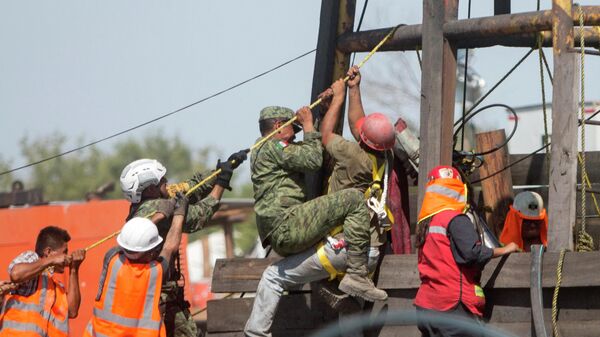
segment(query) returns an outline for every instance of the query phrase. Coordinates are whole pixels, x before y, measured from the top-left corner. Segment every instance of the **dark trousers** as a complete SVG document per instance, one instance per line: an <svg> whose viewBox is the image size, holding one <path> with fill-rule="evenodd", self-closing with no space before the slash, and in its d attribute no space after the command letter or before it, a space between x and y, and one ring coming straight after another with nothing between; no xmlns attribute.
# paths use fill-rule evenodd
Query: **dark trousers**
<svg viewBox="0 0 600 337"><path fill-rule="evenodd" d="M484 336L484 325L480 318L472 313L460 302L454 309L443 312L416 307L418 329L421 331L423 337L451 337L455 336L468 337ZM460 323L465 322L474 323L480 327L481 331L475 331L467 329ZM426 319L429 314L435 317L441 317L445 320L449 320L450 321L439 322L435 320Z"/></svg>

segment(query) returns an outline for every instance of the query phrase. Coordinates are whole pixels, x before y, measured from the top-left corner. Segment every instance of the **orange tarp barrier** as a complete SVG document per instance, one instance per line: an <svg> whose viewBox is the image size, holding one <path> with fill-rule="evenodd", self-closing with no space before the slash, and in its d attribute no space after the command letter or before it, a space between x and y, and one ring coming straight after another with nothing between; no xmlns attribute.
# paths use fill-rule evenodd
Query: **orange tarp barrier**
<svg viewBox="0 0 600 337"><path fill-rule="evenodd" d="M49 205L0 209L0 229L2 233L0 237L0 279L8 280L7 267L13 259L25 250L34 250L37 235L42 228L52 225L66 229L72 238L69 244L69 250L84 248L118 230L123 226L129 207L129 202L125 200L110 200L106 201L74 202ZM76 319L70 320L70 336L81 336L92 312L93 302L97 292L103 257L107 250L116 245L116 240L112 239L102 245L87 252L86 259L80 268L80 284L82 300L79 315ZM186 247L184 241L182 248ZM183 254L186 249L181 249Z"/></svg>

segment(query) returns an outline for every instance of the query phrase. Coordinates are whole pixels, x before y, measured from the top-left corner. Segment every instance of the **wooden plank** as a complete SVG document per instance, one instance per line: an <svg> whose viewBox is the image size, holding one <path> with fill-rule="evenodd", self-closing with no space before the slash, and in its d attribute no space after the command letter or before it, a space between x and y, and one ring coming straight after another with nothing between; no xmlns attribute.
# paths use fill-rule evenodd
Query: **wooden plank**
<svg viewBox="0 0 600 337"><path fill-rule="evenodd" d="M232 292L252 292L256 290L263 271L266 267L280 259L280 258L251 259L237 258L231 259L219 259L216 261L213 273L211 288L211 292L215 293Z"/></svg>
<svg viewBox="0 0 600 337"><path fill-rule="evenodd" d="M427 173L434 167L438 165L450 165L452 157L452 132L456 78L456 49L444 38L443 27L444 22L456 19L458 12L458 0L445 1L433 0L423 0L423 18L422 35L423 57L421 88L420 135L420 171ZM419 174L419 194L418 205L422 203L427 178L427 174Z"/></svg>
<svg viewBox="0 0 600 337"><path fill-rule="evenodd" d="M576 195L575 191L577 179L577 116L572 112L577 111L578 94L577 67L577 54L569 53L568 49L573 47L573 21L570 15L572 10L572 0L553 0L553 41L554 79L552 105L552 141L549 192L549 212L548 251L558 251L562 249L573 250L573 229L576 217L575 199Z"/></svg>
<svg viewBox="0 0 600 337"><path fill-rule="evenodd" d="M263 259L221 259L216 262L212 286L213 292L250 292L255 291L262 272L269 262ZM516 253L504 258L492 259L486 266L482 274L481 284L487 289L496 288L529 288L530 253ZM378 287L388 290L413 290L418 288L420 284L417 266L417 255L388 255L384 257L380 268L377 283ZM600 251L582 253L566 252L563 268L562 288L585 287L596 287L600 286L600 256ZM542 268L542 285L545 289L554 287L556 280L556 269L559 253L544 253ZM304 286L303 290L309 290L308 286Z"/></svg>
<svg viewBox="0 0 600 337"><path fill-rule="evenodd" d="M521 336L529 335L531 327L531 310L528 295L528 289L497 289L489 291L486 297L489 305L486 311L486 317L489 321L490 326L502 329ZM274 321L273 331L277 336L290 331L304 331L307 335L316 329L337 320L337 316L319 302L318 298L313 298L314 305L310 305L311 299L310 294L300 295L284 296ZM597 326L600 312L600 286L588 289L576 288L567 288L562 290L559 299L559 326L570 333L575 331L583 335L590 335L588 329ZM207 329L212 336L218 333L232 333L243 330L244 325L250 314L253 302L252 298L209 301L209 317ZM368 315L375 316L390 312L414 312L413 299L416 292L391 291L387 301L383 303L375 303L372 309L368 309ZM417 331L414 326L389 326L371 331L367 336L398 336L411 335ZM552 289L545 289L544 294L544 316L547 330L550 328ZM579 324L585 328L572 330L575 324Z"/></svg>
<svg viewBox="0 0 600 337"><path fill-rule="evenodd" d="M510 168L481 182L484 203L487 207L491 208L491 212L485 214L486 220L488 225L498 238L502 231L509 206L513 201L513 184ZM484 163L479 169L480 175L485 177L499 171L508 166L509 157L507 148L504 147L492 153L483 156ZM506 139L505 131L504 129L476 134L477 152L482 153L486 151L491 150L504 143Z"/></svg>
<svg viewBox="0 0 600 337"><path fill-rule="evenodd" d="M315 329L323 326L332 321L337 319L338 315L326 307L318 296L313 296L310 294L296 294L283 296L274 319L272 329L274 331L299 330ZM246 322L251 312L254 298L239 298L235 299L213 300L208 302L208 316L207 331L212 332L230 332L243 330Z"/></svg>

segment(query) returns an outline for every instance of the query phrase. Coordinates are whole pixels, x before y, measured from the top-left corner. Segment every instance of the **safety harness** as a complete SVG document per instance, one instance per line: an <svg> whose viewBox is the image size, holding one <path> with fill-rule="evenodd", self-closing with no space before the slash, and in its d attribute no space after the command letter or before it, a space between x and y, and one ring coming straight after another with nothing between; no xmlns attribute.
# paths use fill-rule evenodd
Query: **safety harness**
<svg viewBox="0 0 600 337"><path fill-rule="evenodd" d="M391 226L394 222L393 216L390 210L386 205L388 189L388 178L391 167L390 162L390 158L386 151L385 158L385 162L378 166L376 156L368 153L372 163L372 182L365 192L366 203L369 208L377 217L379 224L386 232L391 230ZM317 246L317 255L320 262L329 275L329 280L342 277L345 273L336 269L329 259L325 251L325 246L328 242L330 247L336 251L338 251L346 247L346 243L344 239L336 239L335 236L343 231L343 226L339 225L332 230L326 237L326 241L321 241Z"/></svg>

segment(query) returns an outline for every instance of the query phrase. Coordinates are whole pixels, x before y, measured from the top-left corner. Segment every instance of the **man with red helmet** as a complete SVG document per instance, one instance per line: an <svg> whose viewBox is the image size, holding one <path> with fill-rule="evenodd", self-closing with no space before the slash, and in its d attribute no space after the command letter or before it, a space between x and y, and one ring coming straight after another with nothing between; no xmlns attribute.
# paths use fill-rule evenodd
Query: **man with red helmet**
<svg viewBox="0 0 600 337"><path fill-rule="evenodd" d="M430 321L424 318L433 312L453 315L474 320L480 324L485 304L485 298L480 283L481 273L485 265L491 258L505 255L518 251L518 246L512 242L501 248L488 248L483 244L472 222L464 213L468 208L467 189L458 171L450 166L436 166L428 175L429 180L418 218L417 233L418 265L421 282L415 301L419 329L423 336L471 336L472 334L461 326Z"/></svg>

